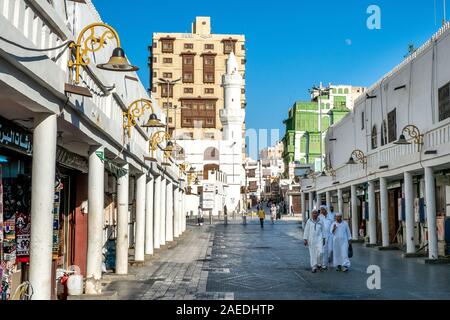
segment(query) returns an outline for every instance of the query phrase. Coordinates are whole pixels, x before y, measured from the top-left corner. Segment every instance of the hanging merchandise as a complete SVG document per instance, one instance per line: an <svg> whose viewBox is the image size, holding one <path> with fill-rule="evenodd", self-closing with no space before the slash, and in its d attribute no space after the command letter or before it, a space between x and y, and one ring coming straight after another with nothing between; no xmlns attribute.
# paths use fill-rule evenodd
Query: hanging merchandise
<svg viewBox="0 0 450 320"><path fill-rule="evenodd" d="M3 194L2 173L2 167L0 164L0 300L6 300L4 299L3 298L3 271L6 267L6 263L4 263L3 256L3 242L4 238L3 233Z"/></svg>
<svg viewBox="0 0 450 320"><path fill-rule="evenodd" d="M59 256L59 249L60 241L59 243L60 235L60 217L61 195L61 191L63 188L63 183L58 179L55 183L54 203L53 214L53 247L52 251L54 260L57 260Z"/></svg>
<svg viewBox="0 0 450 320"><path fill-rule="evenodd" d="M30 222L29 215L27 215L22 213L18 213L16 217L16 232L17 254L17 262L29 262L30 237L31 226Z"/></svg>

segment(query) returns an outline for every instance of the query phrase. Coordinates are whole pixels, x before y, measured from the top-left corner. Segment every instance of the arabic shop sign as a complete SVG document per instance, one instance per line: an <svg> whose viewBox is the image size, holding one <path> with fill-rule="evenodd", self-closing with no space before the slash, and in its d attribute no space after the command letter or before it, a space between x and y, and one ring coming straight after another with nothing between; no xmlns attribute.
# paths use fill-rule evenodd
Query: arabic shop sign
<svg viewBox="0 0 450 320"><path fill-rule="evenodd" d="M12 149L31 155L32 153L32 135L20 127L15 125L9 121L4 118L0 117L0 144Z"/></svg>
<svg viewBox="0 0 450 320"><path fill-rule="evenodd" d="M71 152L61 147L57 147L56 157L56 161L61 164L80 171L86 173L88 172L88 164L87 160L83 157L77 154Z"/></svg>

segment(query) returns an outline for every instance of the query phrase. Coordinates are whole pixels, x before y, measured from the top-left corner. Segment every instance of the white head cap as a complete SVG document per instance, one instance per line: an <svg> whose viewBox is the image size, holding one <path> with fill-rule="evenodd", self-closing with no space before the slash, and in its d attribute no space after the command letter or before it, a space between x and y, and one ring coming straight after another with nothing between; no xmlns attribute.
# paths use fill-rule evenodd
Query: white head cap
<svg viewBox="0 0 450 320"><path fill-rule="evenodd" d="M340 212L336 213L335 212L335 216L342 216L342 213L338 213Z"/></svg>
<svg viewBox="0 0 450 320"><path fill-rule="evenodd" d="M328 207L326 205L322 205L321 204L320 209L324 209L324 210L328 211Z"/></svg>

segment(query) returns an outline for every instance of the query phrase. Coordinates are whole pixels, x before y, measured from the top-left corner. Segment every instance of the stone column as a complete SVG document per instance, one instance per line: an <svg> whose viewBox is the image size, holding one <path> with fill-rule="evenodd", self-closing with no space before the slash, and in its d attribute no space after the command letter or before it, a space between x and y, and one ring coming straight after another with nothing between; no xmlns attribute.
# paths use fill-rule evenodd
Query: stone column
<svg viewBox="0 0 450 320"><path fill-rule="evenodd" d="M145 255L151 255L155 252L153 250L154 248L153 238L154 236L153 232L154 208L153 206L154 202L154 180L151 174L147 180L146 187L146 197L145 220Z"/></svg>
<svg viewBox="0 0 450 320"><path fill-rule="evenodd" d="M182 218L181 216L182 221L182 225L181 234L186 230L186 198L187 196L185 192L182 192Z"/></svg>
<svg viewBox="0 0 450 320"><path fill-rule="evenodd" d="M351 185L351 204L352 224L352 235L353 239L358 239L359 237L359 231L358 233L359 227L359 222L357 210L357 190L356 185Z"/></svg>
<svg viewBox="0 0 450 320"><path fill-rule="evenodd" d="M33 300L47 300L51 299L51 290L52 284L55 280L52 276L52 258L53 236L53 215L55 183L56 144L57 126L57 116L53 114L49 115L36 115L34 120L33 143L32 171L31 214L30 264L29 267L29 278L34 290Z"/></svg>
<svg viewBox="0 0 450 320"><path fill-rule="evenodd" d="M101 286L99 282L102 276L103 244L104 208L104 177L105 179L104 163L97 154L104 155L104 147L91 147L89 155L88 190L88 236L87 259L86 284L86 294L101 294Z"/></svg>
<svg viewBox="0 0 450 320"><path fill-rule="evenodd" d="M331 205L332 207L331 195L331 191L326 191L326 205L328 210L330 210Z"/></svg>
<svg viewBox="0 0 450 320"><path fill-rule="evenodd" d="M172 242L173 240L173 209L174 205L173 196L174 191L173 184L169 179L168 182L166 186L166 220L165 231L166 241L168 242Z"/></svg>
<svg viewBox="0 0 450 320"><path fill-rule="evenodd" d="M436 208L435 179L433 169L430 167L425 167L425 193L427 221L428 233L428 241L429 259L438 259L438 246L437 231L436 212Z"/></svg>
<svg viewBox="0 0 450 320"><path fill-rule="evenodd" d="M122 168L127 170L127 174L117 179L118 186L117 187L117 200L118 204L117 217L117 228L116 251L116 274L128 274L128 251L129 247L128 238L128 234L129 228L128 223L129 201L129 165L125 164Z"/></svg>
<svg viewBox="0 0 450 320"><path fill-rule="evenodd" d="M344 214L343 210L344 212L343 205L343 191L342 189L338 189L338 193L337 191L338 197L337 195L338 199L338 212L342 214L342 215Z"/></svg>
<svg viewBox="0 0 450 320"><path fill-rule="evenodd" d="M306 224L306 204L305 193L303 192L301 192L301 204L302 222L302 226L303 228Z"/></svg>
<svg viewBox="0 0 450 320"><path fill-rule="evenodd" d="M153 208L154 208L153 231L153 237L154 249L159 249L161 244L161 235L160 237L161 231L161 195L161 176L157 176L155 179L154 190L154 204Z"/></svg>
<svg viewBox="0 0 450 320"><path fill-rule="evenodd" d="M377 233L376 226L377 216L375 198L375 182L373 181L369 181L368 184L368 190L369 212L369 228L370 244L372 245L376 245L377 243Z"/></svg>
<svg viewBox="0 0 450 320"><path fill-rule="evenodd" d="M415 253L414 229L414 204L413 187L412 174L409 172L405 172L404 175L405 202L405 214L406 236L406 253Z"/></svg>
<svg viewBox="0 0 450 320"><path fill-rule="evenodd" d="M309 203L308 210L308 214L306 218L309 219L311 217L311 213L314 207L313 198L313 192L309 192L309 197L308 201Z"/></svg>
<svg viewBox="0 0 450 320"><path fill-rule="evenodd" d="M173 222L174 228L173 232L174 238L177 238L180 234L180 225L181 221L179 211L180 213L180 204L179 189L178 187L174 187L174 215Z"/></svg>
<svg viewBox="0 0 450 320"><path fill-rule="evenodd" d="M389 246L389 230L388 209L388 197L387 182L386 178L380 178L380 194L381 212L381 216L382 238L382 246L385 247Z"/></svg>
<svg viewBox="0 0 450 320"><path fill-rule="evenodd" d="M160 207L161 212L160 217L160 244L161 246L165 245L166 241L166 211L167 193L166 195L167 189L167 182L165 178L161 176L161 180Z"/></svg>
<svg viewBox="0 0 450 320"><path fill-rule="evenodd" d="M145 259L145 211L146 204L145 200L146 192L146 181L147 179L145 174L140 174L136 179L136 223L135 250L134 261L144 261Z"/></svg>

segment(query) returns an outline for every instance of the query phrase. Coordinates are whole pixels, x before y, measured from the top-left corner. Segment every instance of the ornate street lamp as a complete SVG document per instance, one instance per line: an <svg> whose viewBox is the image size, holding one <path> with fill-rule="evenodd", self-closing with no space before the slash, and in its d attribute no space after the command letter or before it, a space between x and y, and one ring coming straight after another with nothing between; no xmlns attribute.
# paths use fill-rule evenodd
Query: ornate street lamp
<svg viewBox="0 0 450 320"><path fill-rule="evenodd" d="M350 165L354 165L358 163L364 164L362 165L365 166L367 162L367 158L363 152L363 151L360 150L358 149L353 151L348 162L346 164ZM356 162L355 160L356 158Z"/></svg>
<svg viewBox="0 0 450 320"><path fill-rule="evenodd" d="M408 125L403 128L402 133L397 141L394 142L394 144L399 145L408 145L412 143L406 139L405 135L407 135L412 139L413 139L415 144L417 145L418 151L419 153L424 143L423 140L423 136L417 126L413 125Z"/></svg>
<svg viewBox="0 0 450 320"><path fill-rule="evenodd" d="M179 173L180 179L178 180L183 181L185 181L183 177L183 176L187 174L187 172L186 172L188 168L191 168L191 164L188 162L186 161L178 165L179 169Z"/></svg>
<svg viewBox="0 0 450 320"><path fill-rule="evenodd" d="M328 176L335 177L336 175L336 171L330 166L326 165L326 166L322 172L322 176Z"/></svg>
<svg viewBox="0 0 450 320"><path fill-rule="evenodd" d="M71 69L75 69L75 83L80 84L80 66L87 66L90 62L88 55L89 51L93 53L98 51L104 47L106 43L106 39L115 39L117 43L117 47L113 51L112 55L108 62L103 64L98 64L97 67L104 70L115 71L129 72L138 70L139 68L130 64L125 56L125 52L121 47L120 39L117 32L109 25L102 23L94 23L83 28L78 37L77 42L69 42L69 49L75 49L75 59L69 61L68 66ZM100 37L95 37L95 28L100 27L107 29ZM84 37L86 32L90 32L86 39Z"/></svg>
<svg viewBox="0 0 450 320"><path fill-rule="evenodd" d="M140 99L131 103L126 113L124 113L124 118L126 115L126 120L124 121L123 128L127 129L128 137L131 137L131 129L137 124L136 122L144 113L146 109L149 109L151 112L148 122L141 127L146 128L160 128L165 126L158 118L154 111L154 109L151 101L147 99Z"/></svg>
<svg viewBox="0 0 450 320"><path fill-rule="evenodd" d="M166 147L167 148L163 149L164 153L164 161L163 165L171 165L166 162L167 158L167 152L169 152L170 148L170 135L165 131L156 131L150 138L149 148L150 156L151 157L144 157L144 160L152 161L153 162L157 162L157 160L154 155L155 151L158 149L158 145L164 141L164 140L167 141ZM173 145L172 143L172 147L173 149Z"/></svg>

